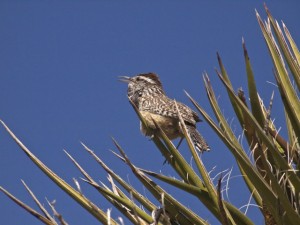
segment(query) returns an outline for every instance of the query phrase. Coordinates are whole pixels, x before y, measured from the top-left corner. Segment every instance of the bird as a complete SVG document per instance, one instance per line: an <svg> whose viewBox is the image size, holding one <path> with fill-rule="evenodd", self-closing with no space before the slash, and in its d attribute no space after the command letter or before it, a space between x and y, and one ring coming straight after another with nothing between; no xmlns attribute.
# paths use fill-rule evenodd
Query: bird
<svg viewBox="0 0 300 225"><path fill-rule="evenodd" d="M127 94L129 99L139 111L147 123L147 127L141 122L140 128L142 133L146 136L152 137L158 130L157 125L161 128L169 139L172 140L180 137L181 139L179 145L184 137L184 134L180 124L180 119L177 112L179 111L187 129L187 131L194 145L195 149L202 153L204 151L209 151L210 147L200 133L196 130L196 123L201 121L197 113L183 103L172 100L166 95L161 82L157 74L151 72L149 73L143 73L132 77L124 76L119 77L120 81L128 83L128 87Z"/></svg>

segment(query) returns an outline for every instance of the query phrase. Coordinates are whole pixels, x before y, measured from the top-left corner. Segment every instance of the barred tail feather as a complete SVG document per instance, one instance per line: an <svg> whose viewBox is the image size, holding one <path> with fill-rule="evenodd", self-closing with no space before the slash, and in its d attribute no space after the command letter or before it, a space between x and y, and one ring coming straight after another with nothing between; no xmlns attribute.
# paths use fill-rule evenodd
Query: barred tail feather
<svg viewBox="0 0 300 225"><path fill-rule="evenodd" d="M187 129L196 149L201 152L206 151L210 151L210 148L203 137L202 136L196 129L194 126L187 125Z"/></svg>

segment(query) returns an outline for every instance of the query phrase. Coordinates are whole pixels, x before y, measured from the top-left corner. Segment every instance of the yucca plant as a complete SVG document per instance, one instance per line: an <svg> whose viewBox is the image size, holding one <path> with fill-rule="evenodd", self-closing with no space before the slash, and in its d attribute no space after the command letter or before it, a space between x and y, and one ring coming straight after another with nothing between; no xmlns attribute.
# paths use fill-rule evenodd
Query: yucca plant
<svg viewBox="0 0 300 225"><path fill-rule="evenodd" d="M272 102L281 100L272 96L269 104L265 105L258 94L251 65L244 40L242 44L244 52L249 97L240 89L235 92L220 56L218 55L220 70L216 71L227 92L234 111L242 128L250 150L250 156L240 143L223 114L218 103L208 73L203 75L205 85L208 98L214 113L215 120L187 93L188 97L235 158L241 174L261 213L265 219L265 224L278 224L295 225L300 224L300 195L299 158L300 148L299 144L300 130L300 107L298 93L300 85L300 55L296 45L286 26L283 23L283 31L265 6L268 20L264 22L256 11L257 19L274 65L274 74L284 108L288 139L287 141L280 135L271 118ZM91 185L102 195L133 224L210 224L190 208L181 203L159 185L159 183L166 183L170 186L179 189L196 198L223 224L249 225L254 223L234 205L223 199L221 192L222 186L221 177L215 185L193 145L182 121L182 128L196 166L194 170L187 161L159 127L159 133L152 138L157 148L178 175L178 179L159 173L152 172L136 166L132 163L116 140L113 141L119 153L113 152L117 157L130 167L133 173L156 200L162 203L160 207L140 193L131 185L118 175L95 154L92 150L82 143L83 147L99 164L107 172L110 188L104 183L97 183L70 154L66 153L85 178L82 180ZM73 188L41 162L14 134L1 120L3 125L14 140L35 164L62 189L99 221L104 224L123 224L123 220L118 221L112 218L110 210L104 211L82 193L79 182L74 179L77 189ZM53 204L49 203L54 213L54 219L24 183L26 188L36 202L42 213L36 211L19 200L2 187L1 191L45 224L67 224L63 218L55 209ZM147 126L139 111L132 105L140 120Z"/></svg>

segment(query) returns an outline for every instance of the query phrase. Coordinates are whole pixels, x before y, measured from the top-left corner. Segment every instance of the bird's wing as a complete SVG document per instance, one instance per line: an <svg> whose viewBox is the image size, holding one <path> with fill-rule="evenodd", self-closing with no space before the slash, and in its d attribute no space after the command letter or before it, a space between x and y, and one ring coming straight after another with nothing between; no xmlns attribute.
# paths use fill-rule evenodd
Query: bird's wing
<svg viewBox="0 0 300 225"><path fill-rule="evenodd" d="M144 98L144 100L140 102L139 109L143 109L143 111L147 111L152 113L169 117L178 118L178 115L175 103L175 101L165 96L161 96L158 98L154 98L152 97L148 98ZM201 121L196 112L195 112L187 106L185 104L178 102L176 102L179 110L184 121L194 126L197 122Z"/></svg>

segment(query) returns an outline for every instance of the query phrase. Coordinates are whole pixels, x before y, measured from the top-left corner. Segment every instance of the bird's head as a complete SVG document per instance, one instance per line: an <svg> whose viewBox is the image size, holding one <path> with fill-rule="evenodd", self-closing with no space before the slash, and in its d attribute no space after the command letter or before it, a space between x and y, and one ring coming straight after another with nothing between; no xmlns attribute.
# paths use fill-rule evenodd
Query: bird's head
<svg viewBox="0 0 300 225"><path fill-rule="evenodd" d="M132 77L124 76L119 77L119 79L120 81L128 83L128 97L132 98L131 97L136 95L140 95L142 94L141 92L146 88L150 88L154 86L155 86L161 89L162 91L162 85L157 75L153 73L146 73L144 74L140 74Z"/></svg>

